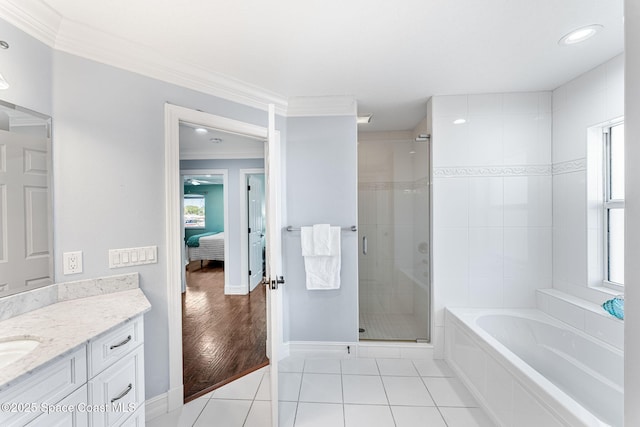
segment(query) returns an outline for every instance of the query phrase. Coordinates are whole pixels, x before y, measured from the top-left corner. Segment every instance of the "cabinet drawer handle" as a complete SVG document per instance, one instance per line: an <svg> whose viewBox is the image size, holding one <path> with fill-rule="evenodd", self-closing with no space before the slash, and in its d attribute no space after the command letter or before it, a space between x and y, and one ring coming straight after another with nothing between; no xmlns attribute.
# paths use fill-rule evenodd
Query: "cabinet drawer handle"
<svg viewBox="0 0 640 427"><path fill-rule="evenodd" d="M131 341L132 337L130 334L126 339L119 343L110 346L110 350L120 347L126 344L130 341Z"/></svg>
<svg viewBox="0 0 640 427"><path fill-rule="evenodd" d="M119 395L118 396L111 399L111 403L113 403L125 397L132 389L132 384L130 383L124 391Z"/></svg>

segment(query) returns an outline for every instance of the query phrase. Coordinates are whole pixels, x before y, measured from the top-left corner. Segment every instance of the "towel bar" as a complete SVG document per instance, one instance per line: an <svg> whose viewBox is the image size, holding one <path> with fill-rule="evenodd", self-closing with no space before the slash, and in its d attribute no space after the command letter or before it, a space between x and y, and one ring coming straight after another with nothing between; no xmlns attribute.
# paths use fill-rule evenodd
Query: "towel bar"
<svg viewBox="0 0 640 427"><path fill-rule="evenodd" d="M356 232L357 230L357 226L353 225L349 227L341 227L341 230L348 231ZM299 227L287 226L285 230L289 232L294 231L300 231L300 229Z"/></svg>

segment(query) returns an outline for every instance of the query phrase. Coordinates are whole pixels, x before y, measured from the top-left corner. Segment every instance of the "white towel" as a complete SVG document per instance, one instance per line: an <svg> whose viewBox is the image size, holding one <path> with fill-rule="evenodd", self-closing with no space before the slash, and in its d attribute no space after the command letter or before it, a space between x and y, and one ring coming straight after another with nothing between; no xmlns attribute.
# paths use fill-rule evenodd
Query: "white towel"
<svg viewBox="0 0 640 427"><path fill-rule="evenodd" d="M314 255L319 256L327 256L334 255L332 245L332 237L329 224L316 224L312 226L313 236L313 241Z"/></svg>
<svg viewBox="0 0 640 427"><path fill-rule="evenodd" d="M340 289L341 250L340 227L330 227L329 230L328 248L331 255L316 255L314 251L313 232L313 227L301 227L301 243L306 275L306 287L311 290ZM326 246L321 249L326 251L327 243L323 240L320 246Z"/></svg>

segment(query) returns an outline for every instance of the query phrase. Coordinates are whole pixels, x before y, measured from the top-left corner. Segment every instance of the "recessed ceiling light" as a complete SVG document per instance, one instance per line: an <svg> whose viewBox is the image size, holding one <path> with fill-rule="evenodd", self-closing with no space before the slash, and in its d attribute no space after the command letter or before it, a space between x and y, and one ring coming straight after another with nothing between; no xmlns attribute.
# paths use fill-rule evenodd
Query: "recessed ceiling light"
<svg viewBox="0 0 640 427"><path fill-rule="evenodd" d="M195 132L199 134L204 134L208 133L208 130L204 128L200 127L196 128L195 127Z"/></svg>
<svg viewBox="0 0 640 427"><path fill-rule="evenodd" d="M357 124L365 124L370 123L372 118L372 114L368 114L370 115L358 116L357 117Z"/></svg>
<svg viewBox="0 0 640 427"><path fill-rule="evenodd" d="M223 140L220 138L210 138L209 141L213 143L221 143Z"/></svg>
<svg viewBox="0 0 640 427"><path fill-rule="evenodd" d="M594 24L582 27L581 27L572 31L561 38L558 42L558 44L563 45L570 45L582 42L594 36L598 32L603 29L603 26L598 24Z"/></svg>
<svg viewBox="0 0 640 427"><path fill-rule="evenodd" d="M466 123L466 119L462 118L460 118L455 120L454 119L453 124L462 124Z"/></svg>

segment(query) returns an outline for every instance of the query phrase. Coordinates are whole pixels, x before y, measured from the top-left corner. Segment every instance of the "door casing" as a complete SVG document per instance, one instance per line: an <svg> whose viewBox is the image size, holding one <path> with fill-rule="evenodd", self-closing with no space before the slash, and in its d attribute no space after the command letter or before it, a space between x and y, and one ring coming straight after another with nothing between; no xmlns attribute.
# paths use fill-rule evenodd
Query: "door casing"
<svg viewBox="0 0 640 427"><path fill-rule="evenodd" d="M167 410L172 411L181 408L183 404L182 329L181 281L182 257L181 219L180 182L179 123L184 121L242 135L266 142L268 138L268 129L263 127L167 103L165 108L165 231L167 246L166 276L167 280L167 303L169 362L169 389L167 393ZM275 305L267 303L267 318L275 314L279 319L283 313L269 313ZM272 129L272 135L279 139L279 132ZM275 342L281 341L281 336L277 336ZM268 343L272 338L268 336Z"/></svg>

